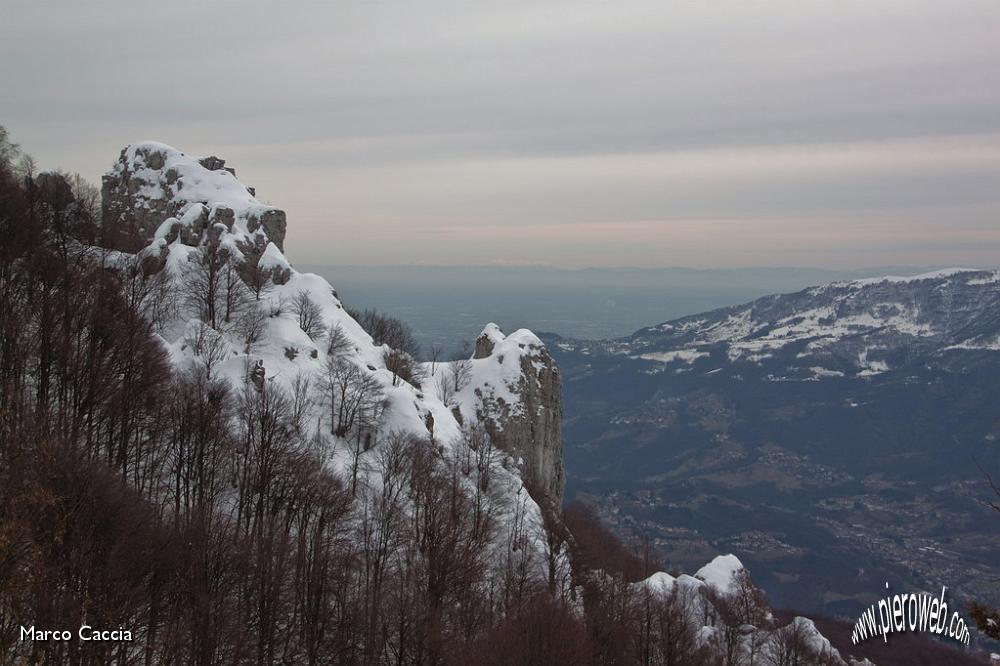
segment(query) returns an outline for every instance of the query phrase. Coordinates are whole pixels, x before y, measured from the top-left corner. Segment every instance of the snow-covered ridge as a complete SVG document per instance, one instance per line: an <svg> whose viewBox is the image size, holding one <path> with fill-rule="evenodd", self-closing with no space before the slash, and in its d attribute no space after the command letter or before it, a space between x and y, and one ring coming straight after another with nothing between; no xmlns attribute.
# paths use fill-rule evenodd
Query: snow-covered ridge
<svg viewBox="0 0 1000 666"><path fill-rule="evenodd" d="M690 622L701 628L697 635L698 644L707 647L715 647L717 653L732 654L738 663L783 663L784 645L790 636L809 652L809 656L799 655L808 662L850 666L872 666L868 660L858 661L851 657L846 658L821 634L812 621L804 617L796 617L785 627L774 627L774 616L768 607L753 607L761 602L754 598L748 573L735 554L719 555L696 572L694 576L682 574L675 577L665 572L658 572L633 586L662 599L668 599L675 596L686 600L682 606ZM755 616L755 623L744 623L737 634L726 630L724 606L738 609L737 613ZM727 641L736 641L733 647L726 646Z"/></svg>
<svg viewBox="0 0 1000 666"><path fill-rule="evenodd" d="M782 365L774 375L786 379L811 380L875 376L914 361L919 356L931 356L960 351L995 352L1000 334L1000 271L954 268L908 277L888 277L837 282L792 293L764 297L747 304L687 317L645 329L628 338L608 343L614 352L662 364L725 362L762 366Z"/></svg>
<svg viewBox="0 0 1000 666"><path fill-rule="evenodd" d="M157 323L156 331L176 369L209 368L213 377L224 378L237 390L277 386L290 394L305 382L313 397L302 419L310 438L323 444L331 466L347 477L360 454L363 481L378 487L377 468L378 440L399 433L435 442L444 457L467 445L467 430L481 423L502 433L510 428L518 433L519 449L503 451L492 483L518 519L511 519L536 555L537 576L543 577L545 538L541 509L524 489L524 477L545 475L533 465L548 464L561 475L545 487L562 492L562 442L556 427L557 446L546 438L544 455L534 455L535 442L546 430L538 425L560 420L559 396L547 404L542 380L558 373L542 342L531 331L519 330L506 337L495 324L488 324L480 337L490 340L489 353L455 361L420 364L410 358L413 367L425 369L408 380L389 365L398 352L376 342L347 311L335 289L322 276L297 271L282 253L286 216L279 209L260 203L222 159L193 157L162 143L144 142L128 146L104 179L104 222L135 241L135 253L118 252L118 260L141 259L144 271L164 276L170 283L176 307ZM354 436L339 434L323 389L333 373L352 373L379 399L370 409L379 416L365 436L372 439L359 454ZM230 315L227 296L220 297L218 320L207 323L203 307L206 296L192 293L191 285L211 279L208 270L225 270L233 265L236 276L219 278L217 288L240 296ZM495 545L500 552L514 543L506 537ZM224 263L221 269L209 269L211 256ZM251 339L245 320L250 318L255 331ZM309 303L309 316L304 318L302 303ZM558 466L547 459L557 452Z"/></svg>
<svg viewBox="0 0 1000 666"><path fill-rule="evenodd" d="M937 270L912 276L887 276L857 279L832 283L838 285L851 285L859 287L887 282L896 284L918 282L926 280L934 280L952 277L965 273L977 273L982 272L982 269L969 268L959 268L957 267Z"/></svg>

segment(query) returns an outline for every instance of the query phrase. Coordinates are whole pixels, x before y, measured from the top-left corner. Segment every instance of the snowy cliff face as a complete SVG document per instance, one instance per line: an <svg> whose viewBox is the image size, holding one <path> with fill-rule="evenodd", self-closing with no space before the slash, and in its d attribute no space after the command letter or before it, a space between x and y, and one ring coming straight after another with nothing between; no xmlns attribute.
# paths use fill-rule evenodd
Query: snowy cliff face
<svg viewBox="0 0 1000 666"><path fill-rule="evenodd" d="M792 293L765 297L747 304L683 318L637 331L633 336L606 343L609 351L649 362L663 371L686 372L700 368L732 366L734 371L766 369L774 381L802 381L875 376L920 361L939 367L974 362L978 355L1000 352L1000 272L965 269L951 269L907 278L890 277L840 282Z"/></svg>
<svg viewBox="0 0 1000 666"><path fill-rule="evenodd" d="M380 400L369 409L379 417L365 437L365 452L380 437L398 433L432 439L445 454L457 447L470 428L485 426L499 450L504 482L531 540L543 544L541 512L522 486L522 479L537 479L558 506L563 488L562 445L560 434L561 402L557 370L544 346L530 331L522 330L505 339L493 325L487 327L499 340L493 355L450 363L429 364L425 376L407 382L386 365L394 350L376 343L346 311L335 290L321 276L296 271L284 257L285 215L281 210L260 203L219 157L197 158L160 143L146 142L126 147L112 170L104 178L104 227L138 241L138 256L147 272L165 272L177 292L191 291L182 285L206 281L205 256L220 256L246 284L238 285L251 302L229 315L226 296L221 294L217 326L206 327L203 315L182 296L171 314L158 323L158 332L178 369L211 362L212 372L239 387L251 382L257 387L274 382L293 392L296 383L308 382L317 392L343 362ZM302 420L328 441L332 462L347 471L357 464L350 459L353 443L317 400ZM262 312L251 336L242 320L248 312ZM228 293L231 276L222 275L216 288ZM311 316L303 316L301 302L310 302Z"/></svg>
<svg viewBox="0 0 1000 666"><path fill-rule="evenodd" d="M480 421L500 447L513 453L525 462L525 467L542 490L558 507L562 500L565 483L561 427L562 413L561 388L559 370L543 343L530 331L522 329L506 337L497 325L490 323L476 340L469 383L458 395L458 404L462 418Z"/></svg>

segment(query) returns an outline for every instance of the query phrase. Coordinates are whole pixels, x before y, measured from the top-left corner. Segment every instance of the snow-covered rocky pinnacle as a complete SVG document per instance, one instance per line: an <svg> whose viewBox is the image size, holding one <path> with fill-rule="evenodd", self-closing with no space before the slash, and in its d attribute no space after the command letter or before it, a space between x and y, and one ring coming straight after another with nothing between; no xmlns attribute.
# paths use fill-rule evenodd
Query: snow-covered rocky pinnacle
<svg viewBox="0 0 1000 666"><path fill-rule="evenodd" d="M190 246L197 246L207 239L228 251L242 263L258 261L271 242L280 252L285 237L286 217L284 211L257 201L253 189L238 181L233 169L218 157L194 157L159 142L146 141L125 147L114 166L102 179L102 222L106 231L115 234L119 246L136 249L156 240L165 240L150 257L150 270L160 270L165 260L164 246L176 240ZM278 273L276 282L284 277Z"/></svg>
<svg viewBox="0 0 1000 666"><path fill-rule="evenodd" d="M740 574L748 574L736 555L719 555L693 575L681 574L676 577L664 572L657 572L633 586L664 599L678 595L687 601L681 604L693 625L700 628L697 635L698 644L705 646L719 645L726 640L727 630L725 606L745 610L753 601L747 595L749 578L740 579ZM736 644L728 649L717 649L715 653L731 653L739 664L768 663L794 663L827 664L831 666L874 666L870 661L842 655L817 628L812 620L799 616L795 617L785 626L776 627L774 616L769 608L762 608L756 621L757 625L745 624L740 627ZM788 660L787 648L782 648L792 641L806 654L799 654L794 662Z"/></svg>
<svg viewBox="0 0 1000 666"><path fill-rule="evenodd" d="M565 471L563 459L561 381L557 366L543 343L530 331L523 328L506 337L496 324L489 323L477 339L472 364L471 380L460 396L464 418L474 418L483 423L498 446L516 453L523 461L527 472L557 507L561 502L565 485Z"/></svg>

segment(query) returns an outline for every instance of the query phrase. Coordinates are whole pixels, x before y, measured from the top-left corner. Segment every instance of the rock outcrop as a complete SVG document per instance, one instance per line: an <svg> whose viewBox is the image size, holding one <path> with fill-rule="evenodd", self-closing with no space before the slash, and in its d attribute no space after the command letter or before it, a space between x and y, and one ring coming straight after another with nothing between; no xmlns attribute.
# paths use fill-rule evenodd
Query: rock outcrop
<svg viewBox="0 0 1000 666"><path fill-rule="evenodd" d="M163 237L168 244L179 238L185 245L196 246L204 242L221 246L238 257L241 263L254 265L271 242L281 251L286 231L285 211L258 202L254 197L254 191L237 180L234 169L225 166L225 160L214 156L202 158L189 156L169 146L154 142L142 142L123 149L114 167L102 179L102 222L106 236L117 249L136 250L146 246L152 240Z"/></svg>
<svg viewBox="0 0 1000 666"><path fill-rule="evenodd" d="M475 416L485 427L496 445L522 461L525 477L558 506L562 500L565 484L565 469L563 459L561 379L557 365L542 342L530 331L522 329L506 337L497 325L490 323L476 341L469 389L458 396L466 398Z"/></svg>

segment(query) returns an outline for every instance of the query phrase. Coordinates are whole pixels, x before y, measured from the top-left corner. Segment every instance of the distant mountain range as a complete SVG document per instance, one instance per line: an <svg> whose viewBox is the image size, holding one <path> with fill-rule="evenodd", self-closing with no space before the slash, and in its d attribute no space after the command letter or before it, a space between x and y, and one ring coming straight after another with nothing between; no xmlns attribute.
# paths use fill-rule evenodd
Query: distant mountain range
<svg viewBox="0 0 1000 666"><path fill-rule="evenodd" d="M562 369L565 389L568 492L594 501L619 528L647 533L682 569L718 550L737 553L779 605L848 616L870 602L887 581L896 588L938 589L945 584L959 596L997 599L1000 516L983 506L990 493L983 470L996 470L1000 449L1000 272L953 268L915 276L842 281L670 321L615 340L586 341L543 335Z"/></svg>
<svg viewBox="0 0 1000 666"><path fill-rule="evenodd" d="M748 301L774 293L794 291L810 285L889 274L908 275L927 271L935 267L878 267L850 270L830 270L788 267L715 269L669 268L612 268L566 269L533 267L443 266L300 266L296 268L322 275L349 298L348 306L377 308L407 320L426 354L433 347L443 348L449 356L456 351L455 341L475 338L485 321L493 321L507 331L524 327L580 339L605 339L626 336L651 322L668 320Z"/></svg>

